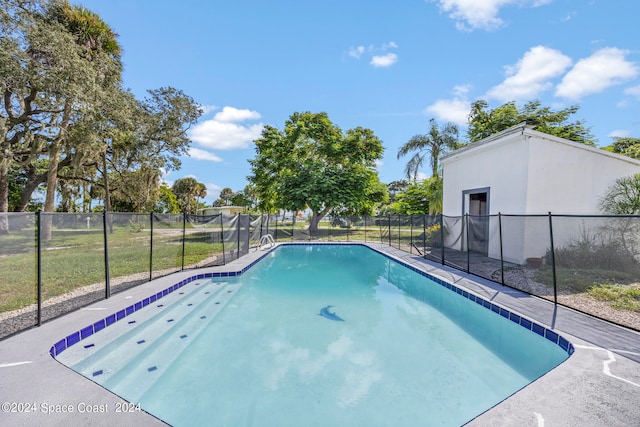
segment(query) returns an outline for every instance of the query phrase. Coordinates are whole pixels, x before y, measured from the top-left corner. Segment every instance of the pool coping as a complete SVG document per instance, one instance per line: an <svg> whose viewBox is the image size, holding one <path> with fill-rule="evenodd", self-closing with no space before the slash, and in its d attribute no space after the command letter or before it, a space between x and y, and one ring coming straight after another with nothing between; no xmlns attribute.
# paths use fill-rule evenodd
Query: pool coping
<svg viewBox="0 0 640 427"><path fill-rule="evenodd" d="M567 419L584 424L628 425L640 419L640 409L636 403L640 397L640 364L628 357L640 357L640 334L576 312L570 313L571 321L558 319L558 311L565 311L547 301L448 268L384 244L352 242L346 244L363 244L389 257L444 281L524 317L532 319L552 332L563 335L576 346L574 354L561 365L469 423L469 425L516 424L539 425L541 418L551 424L566 424ZM117 424L166 425L161 421L143 412L115 411L118 404L123 410L123 400L51 358L50 350L53 343L78 331L78 325L89 325L105 318L104 313L118 312L130 304L130 300L139 301L191 277L211 273L225 273L246 271L269 252L253 251L225 266L179 272L138 286L22 333L0 342L0 401L22 406L22 411L0 413L0 425L59 425L67 422L107 426ZM575 337L575 329L593 329L588 340ZM87 412L87 406L97 411Z"/></svg>

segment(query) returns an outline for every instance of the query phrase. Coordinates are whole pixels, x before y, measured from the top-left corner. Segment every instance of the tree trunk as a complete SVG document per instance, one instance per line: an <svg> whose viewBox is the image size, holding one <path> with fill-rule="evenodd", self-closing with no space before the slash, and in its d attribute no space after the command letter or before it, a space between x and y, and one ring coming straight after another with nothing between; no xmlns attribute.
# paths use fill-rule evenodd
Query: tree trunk
<svg viewBox="0 0 640 427"><path fill-rule="evenodd" d="M51 144L47 151L49 159L49 165L47 175L47 187L43 212L54 212L55 206L55 196L58 179L58 168L60 160L59 157L60 150L66 138L66 134L70 121L71 108L72 102L68 97L65 102L62 119L59 129L59 133L57 137ZM47 215L43 224L44 240L51 240L52 236L52 224L53 216Z"/></svg>
<svg viewBox="0 0 640 427"><path fill-rule="evenodd" d="M319 223L326 215L331 209L331 207L327 207L320 212L313 211L312 215L310 219L309 231L310 235L317 235L319 230Z"/></svg>
<svg viewBox="0 0 640 427"><path fill-rule="evenodd" d="M8 169L9 169L7 160L2 160L0 163L0 234L7 234L9 230L8 217L4 214L8 212Z"/></svg>
<svg viewBox="0 0 640 427"><path fill-rule="evenodd" d="M57 141L50 146L48 151L49 157L49 165L47 175L47 187L43 212L54 212L55 206L55 196L57 184L57 179L59 159L58 156L59 149ZM43 228L43 236L44 240L51 240L52 236L52 224L53 216L49 215L45 215L44 220L42 224Z"/></svg>
<svg viewBox="0 0 640 427"><path fill-rule="evenodd" d="M103 183L105 194L104 203L104 207L105 215L107 215L108 222L109 228L110 233L113 233L113 223L109 214L111 211L110 193L107 169L106 152L103 152L102 156L103 170Z"/></svg>
<svg viewBox="0 0 640 427"><path fill-rule="evenodd" d="M26 183L25 186L21 192L21 203L17 210L20 212L25 212L30 201L31 201L31 197L34 192L42 182L45 182L45 179L41 180L31 180Z"/></svg>

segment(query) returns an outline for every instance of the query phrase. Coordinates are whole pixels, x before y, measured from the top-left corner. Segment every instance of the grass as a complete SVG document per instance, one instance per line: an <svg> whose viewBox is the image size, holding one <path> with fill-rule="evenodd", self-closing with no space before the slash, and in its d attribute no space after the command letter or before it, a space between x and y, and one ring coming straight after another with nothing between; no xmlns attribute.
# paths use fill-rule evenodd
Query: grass
<svg viewBox="0 0 640 427"><path fill-rule="evenodd" d="M556 266L556 278L559 291L566 291L578 293L583 293L593 286L599 286L606 283L615 283L625 285L633 283L637 281L638 275L628 272L598 269L585 269L569 268ZM537 282L542 283L550 287L553 287L553 274L550 266L545 266L536 270L534 278Z"/></svg>
<svg viewBox="0 0 640 427"><path fill-rule="evenodd" d="M600 301L605 301L615 309L629 311L640 312L640 284L637 284L624 286L616 284L602 284L600 285L591 287L587 290L587 294Z"/></svg>
<svg viewBox="0 0 640 427"><path fill-rule="evenodd" d="M105 282L105 268L103 234L101 231L84 230L54 230L52 240L42 242L41 267L44 300L66 293L83 286ZM37 261L35 231L31 230L22 230L16 234L12 234L2 237L0 264L0 312L21 308L35 303L37 296ZM139 273L149 272L150 258L150 237L148 231L136 231L128 227L116 227L113 233L108 233L110 278L114 278ZM180 269L182 264L182 233L178 232L173 235L154 235L153 248L153 270ZM187 234L185 245L185 265L194 264L222 251L222 243L212 243L211 234L207 232Z"/></svg>
<svg viewBox="0 0 640 427"><path fill-rule="evenodd" d="M600 301L606 302L612 309L627 311L640 312L640 284L637 283L640 276L636 273L598 269L581 269L561 267L557 267L556 274L559 293L581 293ZM553 286L552 272L550 267L544 267L537 270L533 279L550 287Z"/></svg>

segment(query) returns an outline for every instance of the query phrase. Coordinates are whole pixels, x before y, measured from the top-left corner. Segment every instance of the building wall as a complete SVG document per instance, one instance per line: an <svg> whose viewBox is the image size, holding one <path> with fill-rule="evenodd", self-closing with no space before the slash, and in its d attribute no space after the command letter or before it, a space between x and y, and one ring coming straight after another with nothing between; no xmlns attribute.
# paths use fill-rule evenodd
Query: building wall
<svg viewBox="0 0 640 427"><path fill-rule="evenodd" d="M443 214L450 216L459 216L463 214L463 192L478 188L489 188L489 214L528 215L564 214L577 215L600 215L599 202L616 179L640 172L640 161L606 152L602 150L548 135L521 126L512 128L448 155L442 160L444 184L443 199ZM541 216L532 218L516 217L503 217L503 250L506 260L521 263L529 257L543 257L549 247L549 218ZM554 243L558 248L575 238L576 231L563 227L554 227ZM495 240L497 221L490 221L488 255L495 258L500 258L499 240ZM446 246L466 251L464 236L455 240L445 241ZM455 230L450 230L450 236L459 236L463 231L462 221L458 221Z"/></svg>
<svg viewBox="0 0 640 427"><path fill-rule="evenodd" d="M520 134L511 134L503 138L479 145L468 151L464 149L450 155L443 159L443 214L457 217L463 215L463 191L484 188L489 188L488 208L490 216L502 212L523 212L526 207L526 197L528 181L528 159L529 151L524 137ZM450 221L449 226L449 239L445 239L445 246L466 251L466 238L463 233L464 229L463 221ZM523 231L522 226L512 226L508 231L515 237L509 242L521 246ZM489 256L500 258L499 239L490 239L488 245ZM500 233L493 229L497 227L496 221L489 221L489 236L496 236ZM504 253L522 252L522 247L504 247Z"/></svg>
<svg viewBox="0 0 640 427"><path fill-rule="evenodd" d="M460 150L458 154L449 155L442 161L443 169L443 214L451 216L459 216L463 214L463 191L488 187L490 191L489 210L491 215L500 212L522 212L526 207L526 196L528 180L528 159L529 151L522 135L510 135L502 140L478 146L468 151Z"/></svg>
<svg viewBox="0 0 640 427"><path fill-rule="evenodd" d="M603 214L599 207L599 202L616 180L640 172L640 162L599 149L563 139L536 133L537 135L527 137L529 148L530 169L525 213L530 214L544 213L586 215L596 215Z"/></svg>
<svg viewBox="0 0 640 427"><path fill-rule="evenodd" d="M215 214L231 215L231 216L243 213L246 211L246 207L234 206L225 206L221 207L213 207L205 208L199 211L199 214L204 215L217 215Z"/></svg>

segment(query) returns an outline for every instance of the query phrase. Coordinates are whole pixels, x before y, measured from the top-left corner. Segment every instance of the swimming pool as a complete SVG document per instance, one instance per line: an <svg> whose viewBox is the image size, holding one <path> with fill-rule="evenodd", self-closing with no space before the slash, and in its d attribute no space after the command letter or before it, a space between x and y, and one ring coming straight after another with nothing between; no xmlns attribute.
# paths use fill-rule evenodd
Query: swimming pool
<svg viewBox="0 0 640 427"><path fill-rule="evenodd" d="M75 333L55 344L51 352L60 361L174 426L210 423L221 425L301 425L335 423L354 425L462 425L564 361L572 352L571 344L553 332L449 284L428 277L363 245L287 245L277 248L240 275L233 273L224 277L195 276Z"/></svg>

